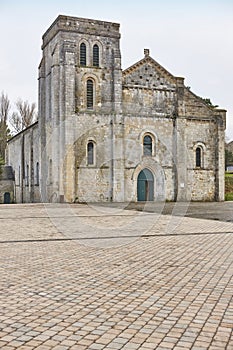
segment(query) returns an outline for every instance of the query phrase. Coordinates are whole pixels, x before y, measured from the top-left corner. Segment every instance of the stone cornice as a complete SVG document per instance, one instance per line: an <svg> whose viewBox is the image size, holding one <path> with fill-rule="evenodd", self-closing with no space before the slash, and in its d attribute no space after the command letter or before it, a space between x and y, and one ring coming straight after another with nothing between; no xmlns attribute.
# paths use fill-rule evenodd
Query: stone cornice
<svg viewBox="0 0 233 350"><path fill-rule="evenodd" d="M59 15L45 33L42 38L43 39L42 50L48 44L57 33L61 31L66 32L72 32L80 34L86 34L102 36L107 37L114 37L118 39L120 38L119 28L121 24L111 22L96 20L69 16Z"/></svg>
<svg viewBox="0 0 233 350"><path fill-rule="evenodd" d="M124 91L124 89L138 89L147 90L158 91L171 92L175 92L176 90L175 88L171 88L165 87L164 88L154 87L153 88L142 85L133 85L125 84L122 86Z"/></svg>

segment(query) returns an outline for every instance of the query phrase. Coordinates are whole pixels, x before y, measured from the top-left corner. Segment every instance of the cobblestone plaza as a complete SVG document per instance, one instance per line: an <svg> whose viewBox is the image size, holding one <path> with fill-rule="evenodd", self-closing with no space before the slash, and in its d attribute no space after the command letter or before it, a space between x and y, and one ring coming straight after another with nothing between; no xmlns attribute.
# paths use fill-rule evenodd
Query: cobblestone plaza
<svg viewBox="0 0 233 350"><path fill-rule="evenodd" d="M233 223L180 216L162 215L155 212L128 210L122 206L114 207L75 204L71 205L56 205L29 204L25 205L1 205L0 210L1 229L0 234L0 348L6 350L20 349L61 350L70 349L85 350L115 349L202 350L233 349Z"/></svg>

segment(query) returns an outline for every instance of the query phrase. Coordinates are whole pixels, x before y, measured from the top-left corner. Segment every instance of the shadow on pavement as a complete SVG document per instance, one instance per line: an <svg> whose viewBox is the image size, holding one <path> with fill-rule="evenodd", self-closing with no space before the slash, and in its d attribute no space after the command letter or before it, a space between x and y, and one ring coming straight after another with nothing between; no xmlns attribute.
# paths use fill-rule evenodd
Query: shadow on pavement
<svg viewBox="0 0 233 350"><path fill-rule="evenodd" d="M233 202L192 202L188 203L184 202L170 202L166 203L146 202L129 203L125 209L130 210L134 210L159 213L165 215L184 216L188 217L204 219L215 220L226 222L233 222Z"/></svg>

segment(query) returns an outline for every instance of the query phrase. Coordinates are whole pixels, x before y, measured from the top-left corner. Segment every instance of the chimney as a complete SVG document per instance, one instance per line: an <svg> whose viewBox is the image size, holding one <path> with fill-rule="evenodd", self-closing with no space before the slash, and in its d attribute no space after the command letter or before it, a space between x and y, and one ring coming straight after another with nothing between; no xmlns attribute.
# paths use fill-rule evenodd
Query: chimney
<svg viewBox="0 0 233 350"><path fill-rule="evenodd" d="M148 57L150 53L149 49L144 49L144 53L145 57Z"/></svg>

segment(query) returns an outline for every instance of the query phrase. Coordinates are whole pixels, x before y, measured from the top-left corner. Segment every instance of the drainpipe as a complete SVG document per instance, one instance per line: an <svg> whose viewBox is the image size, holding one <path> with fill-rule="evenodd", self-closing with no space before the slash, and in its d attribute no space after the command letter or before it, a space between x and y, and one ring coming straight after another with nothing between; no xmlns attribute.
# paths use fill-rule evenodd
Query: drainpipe
<svg viewBox="0 0 233 350"><path fill-rule="evenodd" d="M174 113L172 123L173 121L173 139L172 144L173 142L172 149L172 165L173 175L174 181L173 179L174 193L174 199L175 203L177 200L178 188L177 169L177 131L176 120L176 116Z"/></svg>
<svg viewBox="0 0 233 350"><path fill-rule="evenodd" d="M112 59L111 66L111 96L112 110L110 124L110 140L111 144L110 149L110 202L113 202L113 197L114 175L114 158L113 160L114 154L114 134L113 129L115 106L114 101L115 103L115 98L114 79L114 62L115 64L114 55L114 49L112 49L111 52L111 61Z"/></svg>
<svg viewBox="0 0 233 350"><path fill-rule="evenodd" d="M113 149L114 145L113 144L114 140L113 139L113 116L111 117L110 126L110 144L111 142L110 149L110 202L113 202L113 192L114 174L114 164L113 153L114 155Z"/></svg>
<svg viewBox="0 0 233 350"><path fill-rule="evenodd" d="M24 135L22 135L21 152L21 174L20 181L21 197L21 203L23 203L24 199L24 188L23 184L24 186L25 172L24 151Z"/></svg>

